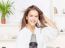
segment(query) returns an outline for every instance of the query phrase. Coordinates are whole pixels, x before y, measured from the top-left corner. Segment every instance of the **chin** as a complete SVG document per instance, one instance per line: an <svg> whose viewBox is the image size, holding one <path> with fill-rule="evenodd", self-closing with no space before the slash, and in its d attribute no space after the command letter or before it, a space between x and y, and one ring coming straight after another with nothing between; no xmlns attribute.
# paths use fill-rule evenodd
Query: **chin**
<svg viewBox="0 0 65 48"><path fill-rule="evenodd" d="M35 24L32 24L30 25L35 26Z"/></svg>

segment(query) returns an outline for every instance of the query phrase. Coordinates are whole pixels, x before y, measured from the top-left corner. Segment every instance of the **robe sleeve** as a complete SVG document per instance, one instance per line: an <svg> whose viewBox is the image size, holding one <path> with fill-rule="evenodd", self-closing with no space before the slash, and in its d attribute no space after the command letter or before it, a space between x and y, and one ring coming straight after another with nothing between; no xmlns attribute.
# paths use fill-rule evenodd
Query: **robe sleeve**
<svg viewBox="0 0 65 48"><path fill-rule="evenodd" d="M46 27L42 29L42 33L44 40L46 43L52 41L57 37L58 33L59 32L55 29L50 27Z"/></svg>

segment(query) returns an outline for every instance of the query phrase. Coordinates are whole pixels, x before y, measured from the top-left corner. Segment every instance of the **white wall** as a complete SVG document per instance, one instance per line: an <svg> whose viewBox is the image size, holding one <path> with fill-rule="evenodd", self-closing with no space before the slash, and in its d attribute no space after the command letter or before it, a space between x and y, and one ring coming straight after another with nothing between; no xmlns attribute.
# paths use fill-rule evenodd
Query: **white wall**
<svg viewBox="0 0 65 48"><path fill-rule="evenodd" d="M65 33L65 14L63 14L63 9L65 13L65 0L53 0L53 4L52 2L54 8L55 6L57 8L57 12L59 13L53 15L53 19L55 22L58 30L60 31L62 29Z"/></svg>

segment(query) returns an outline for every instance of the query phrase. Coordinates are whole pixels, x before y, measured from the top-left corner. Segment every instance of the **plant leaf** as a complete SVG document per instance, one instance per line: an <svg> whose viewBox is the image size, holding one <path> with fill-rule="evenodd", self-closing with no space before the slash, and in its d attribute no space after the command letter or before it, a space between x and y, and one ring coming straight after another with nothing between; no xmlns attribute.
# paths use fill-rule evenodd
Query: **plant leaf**
<svg viewBox="0 0 65 48"><path fill-rule="evenodd" d="M12 2L9 0L5 3L3 0L2 1L1 3L0 1L0 11L2 14L2 16L7 16L8 13L9 15L14 13L12 11L11 8L12 7L14 6L12 6L14 2Z"/></svg>

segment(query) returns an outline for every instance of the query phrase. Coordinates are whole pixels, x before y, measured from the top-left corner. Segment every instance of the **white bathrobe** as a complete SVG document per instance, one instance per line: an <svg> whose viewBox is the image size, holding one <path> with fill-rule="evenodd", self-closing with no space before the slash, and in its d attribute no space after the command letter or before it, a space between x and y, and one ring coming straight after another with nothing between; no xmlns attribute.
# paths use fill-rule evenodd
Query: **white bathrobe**
<svg viewBox="0 0 65 48"><path fill-rule="evenodd" d="M53 37L53 35L51 35L52 34L52 32L56 32L50 28L50 29L48 27L43 28L42 30L41 28L37 28L37 27L35 27L35 34L36 34L37 43L38 43L38 48L46 48L46 43L48 43L45 41L47 37L46 36L48 36L49 37L49 36L52 36L52 37L50 37L51 38ZM30 32L30 30L25 27L18 34L16 42L17 42L17 48L29 48L29 44L31 39L32 32ZM52 31L51 31L52 30ZM45 32L46 32L46 33ZM48 33L47 32L48 32ZM46 33L47 33L47 34ZM55 35L54 36L55 36ZM45 37L46 37L46 38Z"/></svg>

